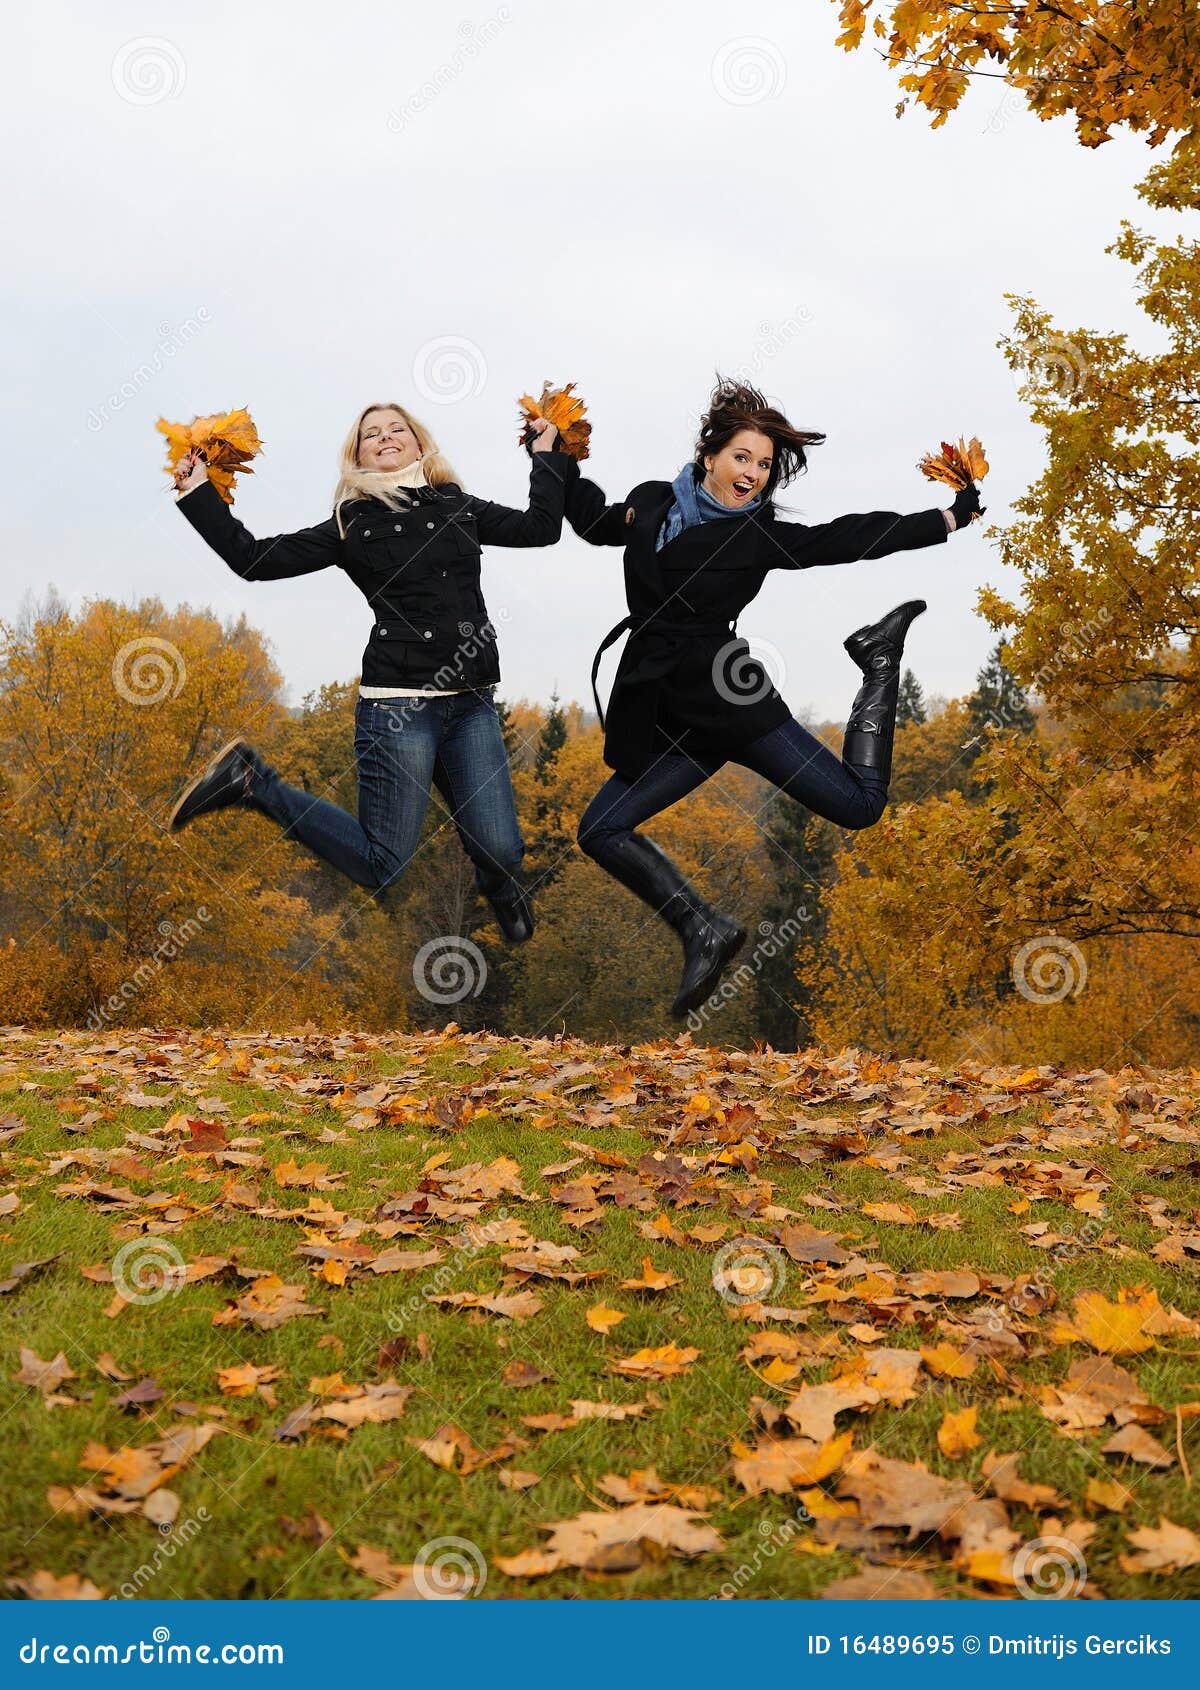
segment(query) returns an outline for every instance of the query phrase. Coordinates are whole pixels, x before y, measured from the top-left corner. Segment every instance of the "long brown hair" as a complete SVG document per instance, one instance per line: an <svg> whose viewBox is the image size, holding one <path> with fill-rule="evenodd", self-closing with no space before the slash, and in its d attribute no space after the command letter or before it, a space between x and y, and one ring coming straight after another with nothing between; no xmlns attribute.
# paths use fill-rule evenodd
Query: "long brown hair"
<svg viewBox="0 0 1200 1690"><path fill-rule="evenodd" d="M796 428L781 411L770 405L763 394L748 384L721 376L718 372L708 409L702 418L693 460L703 474L706 458L720 452L741 429L752 429L765 435L773 442L773 461L764 492L764 503L769 502L777 487L785 487L807 467L805 447L824 442L826 435L821 432Z"/></svg>

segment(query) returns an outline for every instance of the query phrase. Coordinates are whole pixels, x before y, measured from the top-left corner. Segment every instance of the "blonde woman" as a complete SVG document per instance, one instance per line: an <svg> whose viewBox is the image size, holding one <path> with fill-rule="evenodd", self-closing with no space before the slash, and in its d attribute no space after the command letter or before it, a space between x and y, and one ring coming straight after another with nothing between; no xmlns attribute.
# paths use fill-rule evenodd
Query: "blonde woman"
<svg viewBox="0 0 1200 1690"><path fill-rule="evenodd" d="M444 798L476 877L507 939L520 943L533 933L532 911L519 877L524 852L493 690L499 679L497 644L480 586L481 545L545 546L560 539L565 483L579 474L575 460L554 448L557 429L543 421L534 424L528 510L509 508L465 493L427 430L402 405L376 402L361 410L344 443L332 517L313 527L263 540L250 535L211 483L202 454L188 454L175 471L179 507L201 536L242 579L254 581L290 579L335 566L344 570L370 604L375 623L364 653L355 727L358 817L286 783L243 738L229 742L178 798L169 821L173 832L210 812L236 805L257 810L360 885L380 894L403 874L416 848L432 787Z"/></svg>

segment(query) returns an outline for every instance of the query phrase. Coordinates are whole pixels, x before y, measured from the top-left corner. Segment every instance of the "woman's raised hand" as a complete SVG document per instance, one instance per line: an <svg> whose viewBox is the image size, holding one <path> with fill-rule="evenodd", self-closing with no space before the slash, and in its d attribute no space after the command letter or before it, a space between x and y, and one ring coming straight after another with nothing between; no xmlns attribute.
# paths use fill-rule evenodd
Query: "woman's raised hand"
<svg viewBox="0 0 1200 1690"><path fill-rule="evenodd" d="M208 477L207 462L199 448L194 448L181 458L174 472L174 484L177 493L184 493L203 483Z"/></svg>
<svg viewBox="0 0 1200 1690"><path fill-rule="evenodd" d="M974 516L983 516L985 509L980 503L978 488L974 482L970 482L958 491L951 507L957 529L968 527Z"/></svg>
<svg viewBox="0 0 1200 1690"><path fill-rule="evenodd" d="M536 437L532 443L531 448L532 453L547 452L554 449L558 433L557 427L546 418L537 418L530 423L530 428Z"/></svg>

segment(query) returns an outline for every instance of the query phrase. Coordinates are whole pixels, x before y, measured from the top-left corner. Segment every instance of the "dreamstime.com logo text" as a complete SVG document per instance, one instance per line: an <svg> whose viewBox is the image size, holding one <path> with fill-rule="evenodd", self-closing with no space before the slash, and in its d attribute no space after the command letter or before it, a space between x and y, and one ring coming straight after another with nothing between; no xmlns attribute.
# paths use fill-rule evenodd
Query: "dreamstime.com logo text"
<svg viewBox="0 0 1200 1690"><path fill-rule="evenodd" d="M18 1659L24 1665L114 1665L141 1664L152 1666L207 1664L263 1666L283 1665L284 1647L279 1643L211 1643L188 1644L172 1643L167 1626L154 1627L150 1639L127 1644L109 1643L40 1643L35 1635L18 1649Z"/></svg>

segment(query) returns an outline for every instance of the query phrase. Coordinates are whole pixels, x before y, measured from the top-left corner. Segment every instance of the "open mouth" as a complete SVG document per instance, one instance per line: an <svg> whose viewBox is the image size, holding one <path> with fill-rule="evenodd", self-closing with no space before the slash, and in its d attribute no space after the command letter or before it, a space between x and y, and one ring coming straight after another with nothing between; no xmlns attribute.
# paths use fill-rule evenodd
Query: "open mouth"
<svg viewBox="0 0 1200 1690"><path fill-rule="evenodd" d="M754 490L753 484L747 483L743 481L736 481L733 485L733 491L738 498L745 498L751 495Z"/></svg>

